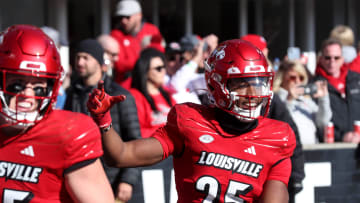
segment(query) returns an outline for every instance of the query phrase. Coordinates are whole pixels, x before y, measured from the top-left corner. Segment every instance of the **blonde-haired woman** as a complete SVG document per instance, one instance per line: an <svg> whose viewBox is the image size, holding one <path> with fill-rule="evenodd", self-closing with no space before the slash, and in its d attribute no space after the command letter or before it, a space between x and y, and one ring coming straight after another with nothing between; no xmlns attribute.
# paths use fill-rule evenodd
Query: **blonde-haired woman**
<svg viewBox="0 0 360 203"><path fill-rule="evenodd" d="M328 123L330 122L332 114L330 107L330 103L326 81L318 81L308 84L309 79L307 70L300 62L292 61L284 61L281 65L275 76L274 83L274 90L285 103L291 115L299 130L300 139L303 144L314 144L322 141L323 130Z"/></svg>
<svg viewBox="0 0 360 203"><path fill-rule="evenodd" d="M329 37L332 38L339 40L342 46L342 54L344 58L345 63L349 63L353 61L354 58L356 58L357 54L356 48L354 46L355 36L354 38L354 33L351 27L344 25L337 25L331 30L330 35Z"/></svg>

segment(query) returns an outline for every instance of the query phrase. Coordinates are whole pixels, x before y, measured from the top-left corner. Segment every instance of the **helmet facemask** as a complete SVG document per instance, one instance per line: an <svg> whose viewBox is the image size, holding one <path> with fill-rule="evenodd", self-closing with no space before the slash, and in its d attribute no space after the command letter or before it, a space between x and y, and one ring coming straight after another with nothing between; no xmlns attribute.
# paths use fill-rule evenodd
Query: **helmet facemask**
<svg viewBox="0 0 360 203"><path fill-rule="evenodd" d="M2 80L0 92L1 108L0 115L4 121L0 126L1 127L9 127L26 130L28 127L32 126L42 119L44 116L51 108L50 104L57 98L53 93L56 87L54 85L57 78L47 75L38 75L34 76L30 73L22 72L13 73L6 71L2 71ZM32 95L24 92L33 91ZM30 88L33 90L26 90Z"/></svg>
<svg viewBox="0 0 360 203"><path fill-rule="evenodd" d="M230 100L231 101L229 107L226 111L233 115L238 119L244 122L250 122L256 119L261 116L262 112L266 112L269 107L270 102L272 94L271 89L271 78L267 77L243 77L239 78L232 78L228 80L227 85L227 91L229 92Z"/></svg>

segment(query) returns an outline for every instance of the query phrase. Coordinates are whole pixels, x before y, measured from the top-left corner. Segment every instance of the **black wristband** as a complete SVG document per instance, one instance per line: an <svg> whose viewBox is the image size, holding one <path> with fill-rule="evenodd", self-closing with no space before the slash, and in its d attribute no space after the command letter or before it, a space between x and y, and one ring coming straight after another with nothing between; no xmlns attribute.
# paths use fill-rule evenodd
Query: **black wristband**
<svg viewBox="0 0 360 203"><path fill-rule="evenodd" d="M105 132L109 131L112 126L112 123L110 123L110 125L106 127L100 128L101 133L105 133Z"/></svg>

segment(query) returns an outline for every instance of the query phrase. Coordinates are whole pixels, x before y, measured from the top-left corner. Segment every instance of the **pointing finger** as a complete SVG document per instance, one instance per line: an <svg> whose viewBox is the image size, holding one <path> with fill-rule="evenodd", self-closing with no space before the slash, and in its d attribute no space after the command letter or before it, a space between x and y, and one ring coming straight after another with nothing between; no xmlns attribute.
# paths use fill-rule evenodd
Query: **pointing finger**
<svg viewBox="0 0 360 203"><path fill-rule="evenodd" d="M104 82L103 80L100 80L98 84L98 90L102 91L101 92L100 96L99 94L99 99L101 100L105 97Z"/></svg>
<svg viewBox="0 0 360 203"><path fill-rule="evenodd" d="M110 97L111 103L116 103L124 101L126 98L126 96L124 95L120 95L116 96L112 96L111 99Z"/></svg>

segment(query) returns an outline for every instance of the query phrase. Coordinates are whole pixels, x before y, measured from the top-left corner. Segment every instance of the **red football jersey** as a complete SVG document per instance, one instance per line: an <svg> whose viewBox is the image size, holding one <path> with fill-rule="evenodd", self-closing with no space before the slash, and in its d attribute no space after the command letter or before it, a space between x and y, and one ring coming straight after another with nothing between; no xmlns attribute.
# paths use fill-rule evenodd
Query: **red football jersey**
<svg viewBox="0 0 360 203"><path fill-rule="evenodd" d="M163 147L165 158L172 154L173 158L175 174L175 179L179 203L198 202L215 202L214 200L221 202L252 202L258 200L262 192L264 183L268 180L278 180L284 182L287 186L291 171L291 163L290 159L296 144L294 133L288 124L278 121L266 118L259 119L258 126L251 131L240 135L230 134L224 131L215 118L215 111L210 107L187 103L174 106L170 112L166 126L155 132L154 137L160 141Z"/></svg>
<svg viewBox="0 0 360 203"><path fill-rule="evenodd" d="M66 190L64 182L64 171L76 166L75 164L100 157L103 153L101 143L100 133L98 128L91 118L83 114L59 110L53 110L49 116L30 129L25 134L14 136L0 135L0 199L3 203L16 202L17 199L20 202L40 203L44 202L48 203L69 202L73 202Z"/></svg>

